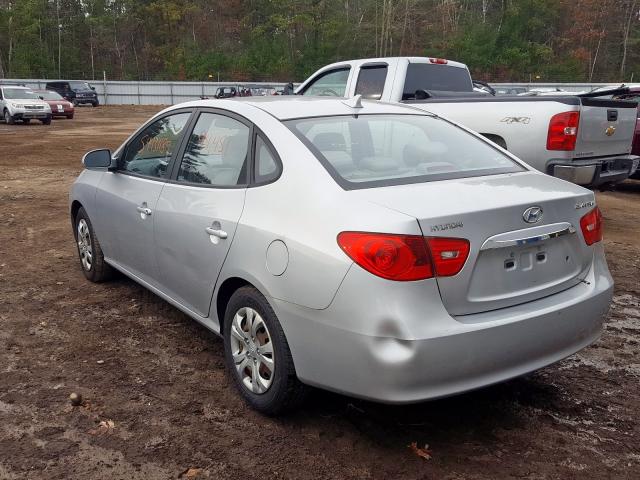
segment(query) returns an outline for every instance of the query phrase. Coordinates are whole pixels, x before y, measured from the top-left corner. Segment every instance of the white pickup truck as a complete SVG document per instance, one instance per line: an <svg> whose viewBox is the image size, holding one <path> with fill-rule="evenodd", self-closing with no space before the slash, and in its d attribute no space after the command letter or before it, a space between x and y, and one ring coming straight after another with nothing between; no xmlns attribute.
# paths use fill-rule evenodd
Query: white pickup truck
<svg viewBox="0 0 640 480"><path fill-rule="evenodd" d="M294 93L301 95L322 95L351 97L359 94L366 98L389 102L400 102L442 116L478 132L542 172L585 186L596 186L623 181L637 169L639 157L630 154L637 115L637 103L595 98L592 94L524 97L508 96L495 97L474 91L471 76L466 65L445 59L422 57L394 57L343 61L323 67L301 84Z"/></svg>

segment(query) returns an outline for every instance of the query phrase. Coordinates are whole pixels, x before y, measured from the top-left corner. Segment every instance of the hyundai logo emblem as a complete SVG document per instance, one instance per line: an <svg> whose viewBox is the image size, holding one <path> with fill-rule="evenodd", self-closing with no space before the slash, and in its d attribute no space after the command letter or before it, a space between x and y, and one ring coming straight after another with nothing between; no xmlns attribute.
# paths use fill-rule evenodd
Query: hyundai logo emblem
<svg viewBox="0 0 640 480"><path fill-rule="evenodd" d="M542 219L543 215L543 211L541 207L537 206L533 206L526 209L523 214L523 218L525 222L530 223L537 223Z"/></svg>

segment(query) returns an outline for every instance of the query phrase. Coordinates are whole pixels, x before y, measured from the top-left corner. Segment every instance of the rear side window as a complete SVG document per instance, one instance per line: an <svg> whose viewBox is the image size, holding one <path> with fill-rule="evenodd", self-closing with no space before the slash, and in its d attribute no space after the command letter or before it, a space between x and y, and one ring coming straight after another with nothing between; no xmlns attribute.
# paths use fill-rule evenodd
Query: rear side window
<svg viewBox="0 0 640 480"><path fill-rule="evenodd" d="M126 146L125 152L118 162L118 169L122 171L152 177L160 178L164 176L168 165L191 114L187 112L166 116L154 122L143 130L133 141Z"/></svg>
<svg viewBox="0 0 640 480"><path fill-rule="evenodd" d="M247 163L250 129L244 124L230 117L211 113L202 113L199 118L191 134L180 165L177 180L183 182L225 187L247 184Z"/></svg>
<svg viewBox="0 0 640 480"><path fill-rule="evenodd" d="M345 67L344 69L332 70L322 74L311 82L304 90L303 95L320 96L330 96L343 97L346 92L347 83L350 69Z"/></svg>
<svg viewBox="0 0 640 480"><path fill-rule="evenodd" d="M456 126L436 117L421 115L360 115L311 118L287 121L287 125L311 150L342 187L349 189L415 183L437 180L523 171L524 168L488 144Z"/></svg>
<svg viewBox="0 0 640 480"><path fill-rule="evenodd" d="M414 99L416 90L422 90L464 92L473 92L473 87L471 78L467 69L444 64L410 63L408 66L403 93L403 100Z"/></svg>
<svg viewBox="0 0 640 480"><path fill-rule="evenodd" d="M360 94L365 98L379 100L382 96L383 91L387 75L388 66L384 65L378 66L366 66L361 68L359 74L356 86L355 94Z"/></svg>
<svg viewBox="0 0 640 480"><path fill-rule="evenodd" d="M266 183L275 180L278 176L280 172L279 162L273 154L271 150L261 136L259 134L256 138L255 151L255 183Z"/></svg>

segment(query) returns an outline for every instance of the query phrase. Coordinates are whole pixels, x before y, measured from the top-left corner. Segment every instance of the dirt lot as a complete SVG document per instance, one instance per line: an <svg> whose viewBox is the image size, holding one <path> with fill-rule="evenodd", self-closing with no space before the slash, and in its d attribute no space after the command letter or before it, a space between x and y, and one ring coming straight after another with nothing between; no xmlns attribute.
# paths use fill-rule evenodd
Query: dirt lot
<svg viewBox="0 0 640 480"><path fill-rule="evenodd" d="M318 391L302 411L283 419L267 419L248 409L237 396L224 370L222 341L160 299L124 277L102 286L86 282L80 270L67 213L67 191L80 169L80 156L92 147L116 147L139 124L158 109L153 107L79 109L74 120L55 120L51 127L0 124L0 479L81 479L260 478L499 479L503 478L640 479L640 182L627 182L615 192L597 194L606 222L606 249L616 284L614 303L602 339L593 346L559 364L529 376L474 393L408 407L386 407ZM413 442L429 448L432 459L421 459L407 447ZM81 407L70 407L69 393L80 392L85 400Z"/></svg>

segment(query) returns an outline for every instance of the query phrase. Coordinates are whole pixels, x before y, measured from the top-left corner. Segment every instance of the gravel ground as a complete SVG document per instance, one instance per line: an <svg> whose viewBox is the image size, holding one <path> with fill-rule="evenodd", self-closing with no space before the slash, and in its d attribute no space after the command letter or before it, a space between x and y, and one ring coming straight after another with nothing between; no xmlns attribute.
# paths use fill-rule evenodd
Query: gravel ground
<svg viewBox="0 0 640 480"><path fill-rule="evenodd" d="M299 413L280 419L265 418L244 406L224 371L222 341L165 302L124 277L103 285L87 283L80 270L67 213L67 190L80 170L80 156L92 147L115 147L159 107L78 108L75 120L55 120L51 126L0 125L0 479L170 479L174 478L419 479L532 479L640 479L640 269L640 182L627 181L615 191L597 194L605 219L605 245L617 289L602 338L594 345L560 363L531 375L469 394L407 407L383 406L318 391ZM422 449L427 443L431 459L422 458L408 447L413 441ZM71 391L82 394L83 404L74 408L68 401Z"/></svg>

